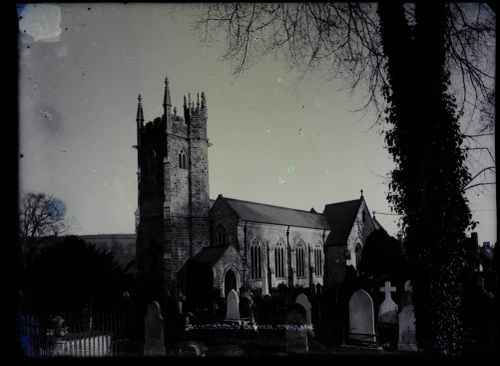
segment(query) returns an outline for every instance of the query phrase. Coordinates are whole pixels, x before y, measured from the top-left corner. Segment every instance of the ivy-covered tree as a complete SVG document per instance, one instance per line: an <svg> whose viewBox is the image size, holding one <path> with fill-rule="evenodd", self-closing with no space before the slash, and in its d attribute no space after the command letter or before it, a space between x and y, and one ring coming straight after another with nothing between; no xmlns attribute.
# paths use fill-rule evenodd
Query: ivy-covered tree
<svg viewBox="0 0 500 366"><path fill-rule="evenodd" d="M465 231L472 227L471 216L464 193L471 181L471 177L465 166L466 153L459 124L460 113L469 112L473 118L474 107L487 106L494 89L491 62L494 58L489 45L493 45L496 17L494 4L458 4L437 2L406 4L395 2L375 3L275 3L271 4L227 3L207 5L194 26L205 35L205 41L210 42L218 30L224 29L228 46L224 58L234 62L234 70L237 75L263 55L273 54L301 71L322 71L325 78L344 77L354 89L363 88L367 94L367 105L376 105L379 118L386 121L385 142L397 166L391 175L389 199L396 212L402 215L402 230L406 239L415 301L417 341L422 350L444 354L456 354L462 351L462 310L463 287L461 281L466 270Z"/></svg>

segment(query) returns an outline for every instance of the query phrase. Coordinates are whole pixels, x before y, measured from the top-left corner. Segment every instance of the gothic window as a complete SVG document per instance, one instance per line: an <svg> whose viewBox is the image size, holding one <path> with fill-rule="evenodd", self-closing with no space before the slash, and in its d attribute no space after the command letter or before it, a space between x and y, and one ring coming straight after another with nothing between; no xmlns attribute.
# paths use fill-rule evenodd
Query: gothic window
<svg viewBox="0 0 500 366"><path fill-rule="evenodd" d="M358 270L361 260L361 256L362 248L360 243L357 243L356 247L355 248L355 257L356 261L355 265Z"/></svg>
<svg viewBox="0 0 500 366"><path fill-rule="evenodd" d="M362 221L364 225L366 222L366 212L364 211L362 211Z"/></svg>
<svg viewBox="0 0 500 366"><path fill-rule="evenodd" d="M184 169L188 168L187 167L186 162L186 156L183 150L181 150L178 157L179 161L179 168Z"/></svg>
<svg viewBox="0 0 500 366"><path fill-rule="evenodd" d="M226 237L224 227L221 225L219 225L216 230L215 241L215 245L218 246L225 246L226 244Z"/></svg>
<svg viewBox="0 0 500 366"><path fill-rule="evenodd" d="M285 250L283 242L279 241L276 245L274 253L275 255L275 270L276 278L284 278L285 276Z"/></svg>
<svg viewBox="0 0 500 366"><path fill-rule="evenodd" d="M305 246L302 240L298 245L296 251L296 269L297 277L305 277Z"/></svg>
<svg viewBox="0 0 500 366"><path fill-rule="evenodd" d="M250 249L251 274L251 278L254 279L261 279L262 277L262 267L261 263L262 257L262 247L261 243L258 239L254 239L251 244Z"/></svg>
<svg viewBox="0 0 500 366"><path fill-rule="evenodd" d="M155 171L156 152L153 148L148 155L147 160L146 174L150 176L154 175Z"/></svg>
<svg viewBox="0 0 500 366"><path fill-rule="evenodd" d="M316 273L317 276L322 276L323 274L323 258L321 245L319 242L314 250L314 258Z"/></svg>

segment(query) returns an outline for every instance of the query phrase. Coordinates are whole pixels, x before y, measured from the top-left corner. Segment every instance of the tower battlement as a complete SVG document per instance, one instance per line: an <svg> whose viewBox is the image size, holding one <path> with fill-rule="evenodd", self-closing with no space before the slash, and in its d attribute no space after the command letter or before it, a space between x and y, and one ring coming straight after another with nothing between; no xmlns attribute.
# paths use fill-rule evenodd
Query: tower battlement
<svg viewBox="0 0 500 366"><path fill-rule="evenodd" d="M161 301L168 296L182 296L182 287L179 283L179 272L189 258L209 244L208 146L207 133L207 111L205 93L197 94L195 104L188 93L188 98L184 97L184 116L177 115L177 109L172 107L169 82L166 77L163 104L164 114L144 124L144 116L141 96L139 100L137 118L138 181L139 187L139 217L136 248L138 267L138 272L146 301L157 299ZM152 281L151 278L160 278L160 281Z"/></svg>

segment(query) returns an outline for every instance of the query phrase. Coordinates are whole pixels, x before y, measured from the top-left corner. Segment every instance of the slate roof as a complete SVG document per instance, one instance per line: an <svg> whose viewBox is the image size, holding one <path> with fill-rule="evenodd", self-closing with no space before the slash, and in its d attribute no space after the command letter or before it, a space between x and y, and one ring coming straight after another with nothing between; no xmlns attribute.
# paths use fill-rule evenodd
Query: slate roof
<svg viewBox="0 0 500 366"><path fill-rule="evenodd" d="M340 202L326 205L324 210L323 215L332 228L332 242L328 245L335 246L344 246L351 231L361 203L361 198L355 200Z"/></svg>
<svg viewBox="0 0 500 366"><path fill-rule="evenodd" d="M321 214L315 213L308 211L283 207L229 198L223 197L223 198L238 216L241 220L290 226L309 228L330 230L329 224Z"/></svg>
<svg viewBox="0 0 500 366"><path fill-rule="evenodd" d="M205 247L200 250L196 255L191 258L192 261L197 262L204 263L208 262L212 266L214 266L224 254L229 247Z"/></svg>

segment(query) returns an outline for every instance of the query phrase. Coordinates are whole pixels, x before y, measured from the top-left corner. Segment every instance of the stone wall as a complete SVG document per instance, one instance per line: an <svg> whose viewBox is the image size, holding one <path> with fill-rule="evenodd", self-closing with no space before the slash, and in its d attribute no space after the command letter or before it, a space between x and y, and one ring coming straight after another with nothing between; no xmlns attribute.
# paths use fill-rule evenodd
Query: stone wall
<svg viewBox="0 0 500 366"><path fill-rule="evenodd" d="M355 268L357 267L355 250L358 243L363 247L369 234L371 234L375 229L374 224L367 207L366 203L363 198L352 228L350 233L347 239L346 245L348 253L350 253L350 258L351 259L347 258L346 265L351 265ZM364 212L365 219L363 222L363 213Z"/></svg>

